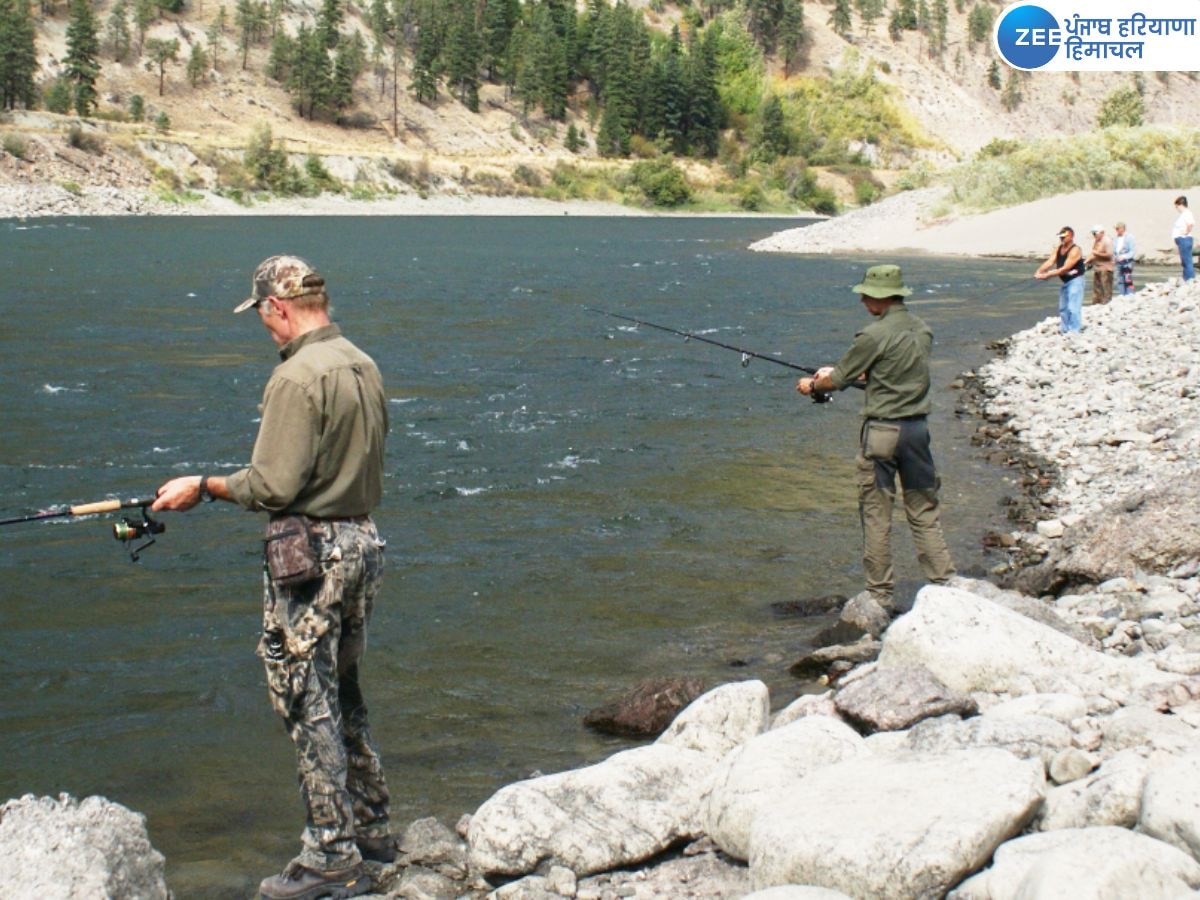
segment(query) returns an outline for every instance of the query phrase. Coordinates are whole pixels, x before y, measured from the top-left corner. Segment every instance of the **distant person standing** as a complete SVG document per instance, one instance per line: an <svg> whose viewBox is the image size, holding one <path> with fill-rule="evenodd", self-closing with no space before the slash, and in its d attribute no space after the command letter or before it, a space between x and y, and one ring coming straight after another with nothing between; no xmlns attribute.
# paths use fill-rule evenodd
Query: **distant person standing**
<svg viewBox="0 0 1200 900"><path fill-rule="evenodd" d="M1132 235L1128 233L1124 222L1118 222L1115 226L1116 237L1113 243L1113 251L1116 268L1116 274L1115 278L1120 294L1124 296L1134 293L1133 270L1135 256L1136 252L1135 241Z"/></svg>
<svg viewBox="0 0 1200 900"><path fill-rule="evenodd" d="M1083 276L1085 269L1082 251L1074 241L1074 230L1069 226L1064 226L1057 235L1059 242L1035 273L1035 277L1041 281L1057 275L1062 282L1059 292L1060 331L1064 334L1080 332L1082 325Z"/></svg>
<svg viewBox="0 0 1200 900"><path fill-rule="evenodd" d="M1093 304L1106 304L1112 300L1114 273L1114 253L1112 243L1106 235L1104 225L1095 225L1091 231L1093 238L1093 247L1085 261L1085 266L1091 266L1093 273Z"/></svg>
<svg viewBox="0 0 1200 900"><path fill-rule="evenodd" d="M1173 226L1172 237L1178 249L1182 266L1182 277L1185 282L1194 278L1193 248L1194 240L1195 219L1188 206L1187 196L1178 196L1174 203L1178 216Z"/></svg>

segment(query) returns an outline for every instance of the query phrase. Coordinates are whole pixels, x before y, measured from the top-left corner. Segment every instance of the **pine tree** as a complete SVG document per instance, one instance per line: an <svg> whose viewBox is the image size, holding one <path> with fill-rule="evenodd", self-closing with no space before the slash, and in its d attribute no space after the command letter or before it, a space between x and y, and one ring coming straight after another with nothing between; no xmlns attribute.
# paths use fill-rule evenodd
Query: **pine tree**
<svg viewBox="0 0 1200 900"><path fill-rule="evenodd" d="M747 28L764 52L769 55L775 51L779 23L783 15L783 7L782 0L745 0L746 18Z"/></svg>
<svg viewBox="0 0 1200 900"><path fill-rule="evenodd" d="M222 36L227 28L227 15L225 6L221 5L206 33L209 49L211 67L215 70L219 69L220 55L220 48Z"/></svg>
<svg viewBox="0 0 1200 900"><path fill-rule="evenodd" d="M519 0L486 0L482 22L481 47L481 62L489 81L495 81L501 76L513 30L520 15Z"/></svg>
<svg viewBox="0 0 1200 900"><path fill-rule="evenodd" d="M322 41L323 45L328 49L336 48L339 38L340 28L344 15L340 0L323 0L322 6L317 18L316 30Z"/></svg>
<svg viewBox="0 0 1200 900"><path fill-rule="evenodd" d="M538 29L532 64L535 74L536 94L546 116L555 120L564 120L566 113L566 104L569 87L569 72L568 55L564 37L560 34L552 15L544 12Z"/></svg>
<svg viewBox="0 0 1200 900"><path fill-rule="evenodd" d="M479 86L480 42L475 23L474 0L457 0L450 11L451 19L448 32L446 51L446 79L449 87L456 91L461 102L473 112L478 112L479 106L478 90Z"/></svg>
<svg viewBox="0 0 1200 900"><path fill-rule="evenodd" d="M34 77L38 67L35 41L36 37L35 25L29 7L28 0L0 0L0 109L15 109L18 105L32 107L36 99Z"/></svg>
<svg viewBox="0 0 1200 900"><path fill-rule="evenodd" d="M586 142L581 136L574 123L570 123L568 127L564 141L564 146L570 153L576 153L581 149L586 146Z"/></svg>
<svg viewBox="0 0 1200 900"><path fill-rule="evenodd" d="M427 7L422 12L418 26L417 43L413 61L411 88L417 101L431 105L437 98L439 80L438 63L442 48L442 41L439 24L436 19L435 10Z"/></svg>
<svg viewBox="0 0 1200 900"><path fill-rule="evenodd" d="M829 16L828 23L834 32L844 38L850 37L852 29L852 20L850 4L849 0L835 0L834 7Z"/></svg>
<svg viewBox="0 0 1200 900"><path fill-rule="evenodd" d="M242 66L243 71L247 68L249 47L260 40L266 28L268 15L265 4L254 0L237 0L235 11L235 23L239 33L239 43L243 53Z"/></svg>
<svg viewBox="0 0 1200 900"><path fill-rule="evenodd" d="M106 38L115 61L123 62L129 54L132 46L132 38L129 25L129 8L127 0L118 0L112 5L106 26Z"/></svg>
<svg viewBox="0 0 1200 900"><path fill-rule="evenodd" d="M932 20L931 55L940 60L944 56L947 40L948 16L948 0L935 0Z"/></svg>
<svg viewBox="0 0 1200 900"><path fill-rule="evenodd" d="M884 4L883 0L856 0L859 18L867 35L872 32L875 21L883 14L884 8Z"/></svg>
<svg viewBox="0 0 1200 900"><path fill-rule="evenodd" d="M177 57L180 45L178 39L167 40L156 38L146 40L146 52L150 58L146 63L146 70L153 71L157 68L159 79L159 96L164 95L165 75L165 66L168 61L174 61Z"/></svg>
<svg viewBox="0 0 1200 900"><path fill-rule="evenodd" d="M293 97L301 117L313 119L318 111L327 109L330 90L331 68L329 57L318 33L306 25L301 25L296 37L296 49L286 87Z"/></svg>
<svg viewBox="0 0 1200 900"><path fill-rule="evenodd" d="M756 152L763 160L772 161L778 157L788 155L791 148L791 138L787 130L782 102L778 95L771 95L764 103L760 111L760 124Z"/></svg>
<svg viewBox="0 0 1200 900"><path fill-rule="evenodd" d="M279 30L272 40L266 72L267 76L278 82L286 83L290 76L294 63L297 48L295 40L284 30Z"/></svg>
<svg viewBox="0 0 1200 900"><path fill-rule="evenodd" d="M138 37L137 52L140 57L143 51L147 30L157 14L158 9L153 0L134 0L133 13L133 21Z"/></svg>
<svg viewBox="0 0 1200 900"><path fill-rule="evenodd" d="M718 71L717 56L718 28L710 25L693 45L689 58L689 106L688 139L692 152L707 158L717 156L720 129L722 122L722 109L717 84Z"/></svg>
<svg viewBox="0 0 1200 900"><path fill-rule="evenodd" d="M208 57L203 46L198 42L192 45L186 68L186 75L190 85L195 88L204 81L208 70Z"/></svg>
<svg viewBox="0 0 1200 900"><path fill-rule="evenodd" d="M798 64L803 53L807 36L804 23L804 9L802 0L783 0L783 10L779 25L778 50L783 60L785 77L790 76Z"/></svg>
<svg viewBox="0 0 1200 900"><path fill-rule="evenodd" d="M99 60L99 45L95 18L88 0L71 0L69 20L66 31L67 48L64 63L64 75L72 86L73 105L78 115L87 116L95 108L98 96L95 85L100 69Z"/></svg>

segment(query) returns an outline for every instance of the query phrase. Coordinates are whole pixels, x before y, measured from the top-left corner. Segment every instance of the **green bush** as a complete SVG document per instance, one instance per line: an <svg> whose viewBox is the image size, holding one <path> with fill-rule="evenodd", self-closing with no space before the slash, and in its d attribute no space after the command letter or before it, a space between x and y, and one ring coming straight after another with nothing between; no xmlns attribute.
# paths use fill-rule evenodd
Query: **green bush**
<svg viewBox="0 0 1200 900"><path fill-rule="evenodd" d="M104 142L99 136L88 131L79 125L72 125L68 131L66 141L69 146L93 154L101 154L104 149Z"/></svg>
<svg viewBox="0 0 1200 900"><path fill-rule="evenodd" d="M1136 127L1144 124L1145 107L1142 95L1134 86L1116 88L1105 98L1097 119L1097 124L1101 129L1115 126Z"/></svg>
<svg viewBox="0 0 1200 900"><path fill-rule="evenodd" d="M136 122L140 122L144 120L145 114L145 105L144 98L140 95L135 94L130 97L129 102L129 113L132 120Z"/></svg>
<svg viewBox="0 0 1200 900"><path fill-rule="evenodd" d="M318 155L311 153L307 157L305 163L305 173L310 183L317 193L324 192L340 192L344 186L327 171Z"/></svg>
<svg viewBox="0 0 1200 900"><path fill-rule="evenodd" d="M1200 135L1197 129L1145 126L1138 128L1110 128L1095 133L1043 139L1024 144L1002 156L979 156L949 173L947 179L951 187L951 197L960 210L979 211L1018 204L1070 191L1133 188L1176 188L1180 185L1200 182L1200 156L1195 151Z"/></svg>
<svg viewBox="0 0 1200 900"><path fill-rule="evenodd" d="M24 138L20 135L11 132L5 134L0 142L0 147L3 151L16 158L24 160L28 158L28 147Z"/></svg>
<svg viewBox="0 0 1200 900"><path fill-rule="evenodd" d="M48 111L58 114L68 114L71 110L73 102L73 92L69 82L64 78L60 77L53 80L46 89L44 95L44 105Z"/></svg>
<svg viewBox="0 0 1200 900"><path fill-rule="evenodd" d="M684 173L669 156L663 156L656 159L635 162L629 172L629 183L641 192L652 205L664 207L677 207L689 201L692 195Z"/></svg>
<svg viewBox="0 0 1200 900"><path fill-rule="evenodd" d="M165 112L159 112L154 120L154 126L156 130L161 133L167 133L170 129L170 120L168 116Z"/></svg>

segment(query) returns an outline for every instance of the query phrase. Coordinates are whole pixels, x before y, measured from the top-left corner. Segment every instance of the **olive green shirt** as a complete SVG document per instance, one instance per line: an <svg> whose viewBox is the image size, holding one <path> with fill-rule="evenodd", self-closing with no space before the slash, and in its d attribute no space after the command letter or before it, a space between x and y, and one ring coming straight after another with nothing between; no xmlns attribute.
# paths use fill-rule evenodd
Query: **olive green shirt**
<svg viewBox="0 0 1200 900"><path fill-rule="evenodd" d="M930 409L929 390L930 386L929 363L933 337L930 329L922 320L911 313L903 303L897 302L857 333L851 346L834 368L830 377L837 390L843 390L863 374L867 375L865 396L862 414L865 418L895 419L927 414Z"/></svg>
<svg viewBox="0 0 1200 900"><path fill-rule="evenodd" d="M261 423L249 466L228 476L226 486L233 500L247 509L275 514L302 513L318 518L341 518L369 514L381 498L384 444L388 426L386 402L381 376L373 360L341 335L340 327L330 324L301 335L280 348L281 364L275 369L263 392Z"/></svg>

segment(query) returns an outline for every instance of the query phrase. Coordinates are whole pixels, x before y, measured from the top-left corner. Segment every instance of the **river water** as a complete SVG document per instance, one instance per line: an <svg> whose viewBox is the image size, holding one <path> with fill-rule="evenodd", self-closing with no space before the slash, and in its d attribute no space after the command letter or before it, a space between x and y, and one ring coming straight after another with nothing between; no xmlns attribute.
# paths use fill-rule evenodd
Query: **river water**
<svg viewBox="0 0 1200 900"><path fill-rule="evenodd" d="M797 221L745 218L129 218L0 222L2 428L0 432L0 518L106 497L146 495L176 473L228 473L244 463L254 438L260 390L277 358L254 315L232 316L258 260L280 251L308 256L326 275L340 324L385 372L392 423L380 527L389 542L389 574L371 634L365 678L376 733L385 754L397 825L431 814L450 824L514 778L587 764L626 745L583 730L582 714L645 677L664 674L767 681L778 708L806 689L785 671L827 621L777 618L772 603L859 588L857 517L851 476L859 397L851 392L820 408L794 393L795 372L760 361L743 368L737 354L604 317L584 307L612 309L810 366L834 361L867 317L849 288L873 260L752 254L746 245ZM8 526L0 534L0 794L100 794L147 814L151 841L168 856L168 878L179 897L244 896L295 852L302 819L290 743L270 710L256 657L260 518L217 504L163 517L168 529L135 565L111 536L109 517ZM944 482L947 534L961 570L985 566L979 536L1004 524L999 501L1012 487L967 441L976 423L956 415L952 379L987 359L986 344L1055 312L1054 288L1031 280L1029 263L902 258L916 310L937 333L933 435ZM896 538L897 569L911 591L919 576L902 526Z"/></svg>

